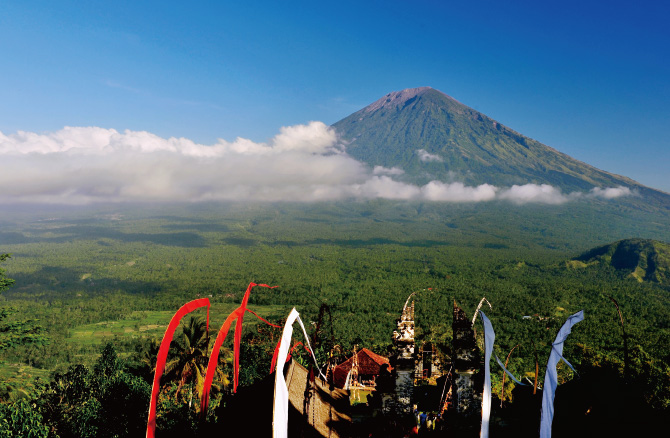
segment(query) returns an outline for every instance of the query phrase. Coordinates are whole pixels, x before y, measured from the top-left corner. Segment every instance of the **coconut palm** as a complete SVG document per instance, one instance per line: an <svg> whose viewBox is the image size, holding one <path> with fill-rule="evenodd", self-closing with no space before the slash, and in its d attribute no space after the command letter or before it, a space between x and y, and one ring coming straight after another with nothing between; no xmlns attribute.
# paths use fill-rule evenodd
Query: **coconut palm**
<svg viewBox="0 0 670 438"><path fill-rule="evenodd" d="M167 382L178 382L176 393L177 398L185 385L188 389L189 408L193 406L194 391L198 401L202 396L205 376L209 359L209 335L205 321L202 317L196 317L192 316L183 323L181 336L177 336L171 347L172 355L171 359L166 363L165 374ZM213 391L221 390L228 382L220 366L217 369L216 377L212 386ZM223 351L219 354L220 364L230 355ZM196 401L195 406L199 410L200 403Z"/></svg>
<svg viewBox="0 0 670 438"><path fill-rule="evenodd" d="M208 360L209 344L209 337L204 319L200 317L191 317L183 323L181 336L177 336L171 347L173 354L166 364L165 371L166 381L178 382L176 394L177 397L185 385L188 387L189 406L192 406L193 390L200 396L202 392L202 388Z"/></svg>

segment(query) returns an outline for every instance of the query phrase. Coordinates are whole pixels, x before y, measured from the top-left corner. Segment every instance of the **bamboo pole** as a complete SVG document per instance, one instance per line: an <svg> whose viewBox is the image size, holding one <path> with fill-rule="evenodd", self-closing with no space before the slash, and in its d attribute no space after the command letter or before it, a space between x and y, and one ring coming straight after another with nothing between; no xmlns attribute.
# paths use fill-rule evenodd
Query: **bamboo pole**
<svg viewBox="0 0 670 438"><path fill-rule="evenodd" d="M506 374L507 373L503 372L502 386L500 396L501 404L501 408L503 407L504 391L505 386ZM505 364L505 368L508 368L508 364L512 353L518 346L519 348L519 344L516 344L511 350L507 356Z"/></svg>
<svg viewBox="0 0 670 438"><path fill-rule="evenodd" d="M623 337L624 357L624 380L627 384L629 373L629 360L628 353L627 336L625 330L624 320L618 303L613 297L607 296L614 304L617 310L620 320L622 328Z"/></svg>
<svg viewBox="0 0 670 438"><path fill-rule="evenodd" d="M534 342L531 337L531 343L532 343L535 360L535 374L533 391L533 395L535 395L537 390L538 383L539 365L539 364L536 347Z"/></svg>

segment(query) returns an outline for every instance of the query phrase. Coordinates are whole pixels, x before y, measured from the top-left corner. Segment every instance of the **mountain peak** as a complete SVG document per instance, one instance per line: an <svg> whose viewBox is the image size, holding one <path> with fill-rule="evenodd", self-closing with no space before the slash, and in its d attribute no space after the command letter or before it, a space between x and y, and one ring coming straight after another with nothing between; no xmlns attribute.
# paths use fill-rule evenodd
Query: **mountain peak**
<svg viewBox="0 0 670 438"><path fill-rule="evenodd" d="M597 169L523 135L431 87L420 87L391 92L364 108L333 124L338 135L350 156L373 167L400 168L404 173L397 179L419 185L433 181L452 182L456 181L468 185L492 184L501 187L548 184L568 193L575 191L586 192L595 188L626 186L642 195L637 201L631 196L629 203L661 208L665 212L670 211L670 196L642 185L628 178Z"/></svg>
<svg viewBox="0 0 670 438"><path fill-rule="evenodd" d="M430 87L420 87L416 88L410 88L398 91L391 92L364 108L363 111L367 113L373 112L383 108L403 106L409 101L430 91L435 91L447 97L450 97Z"/></svg>
<svg viewBox="0 0 670 438"><path fill-rule="evenodd" d="M430 180L457 181L470 185L489 184L504 186L531 184L551 184L565 191L586 191L596 187L641 187L632 180L595 169L534 140L522 135L431 87L420 87L391 92L369 105L333 125L344 142L350 155L373 166L398 167L405 172L403 178L417 184L425 184Z"/></svg>

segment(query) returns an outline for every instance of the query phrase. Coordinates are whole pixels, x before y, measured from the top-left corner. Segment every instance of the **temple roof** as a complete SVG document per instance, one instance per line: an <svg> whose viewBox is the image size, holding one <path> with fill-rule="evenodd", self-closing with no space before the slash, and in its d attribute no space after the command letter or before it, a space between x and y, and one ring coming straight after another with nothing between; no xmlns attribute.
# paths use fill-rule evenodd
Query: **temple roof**
<svg viewBox="0 0 670 438"><path fill-rule="evenodd" d="M392 370L390 363L388 358L377 354L368 349L364 348L359 351L355 354L358 358L358 369L359 375L379 375L383 366L388 365L388 372ZM335 387L343 388L346 382L346 378L353 365L353 361L354 355L344 362L335 367L333 373L333 379Z"/></svg>

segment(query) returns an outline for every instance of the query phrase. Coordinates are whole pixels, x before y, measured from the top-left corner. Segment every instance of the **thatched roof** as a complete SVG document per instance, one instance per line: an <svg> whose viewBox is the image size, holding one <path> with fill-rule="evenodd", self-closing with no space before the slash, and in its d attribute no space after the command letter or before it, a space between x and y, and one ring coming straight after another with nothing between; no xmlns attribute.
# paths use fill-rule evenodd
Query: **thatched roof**
<svg viewBox="0 0 670 438"><path fill-rule="evenodd" d="M334 438L352 436L352 420L349 413L350 405L348 392L337 388L330 389L328 384L317 377L313 379L313 384L307 384L311 380L307 369L293 360L286 373L286 380L289 391L289 400L292 406L312 428L313 436L318 436ZM295 431L294 427L289 424L289 429ZM307 395L306 388L310 394ZM303 431L302 436L306 436Z"/></svg>
<svg viewBox="0 0 670 438"><path fill-rule="evenodd" d="M363 347L356 355L358 359L358 369L359 375L368 376L374 375L375 376L379 375L384 364L388 367L388 371L392 370L390 363L388 358L377 354ZM344 388L347 376L353 365L354 355L352 357L335 367L333 373L333 379L334 385L338 388Z"/></svg>
<svg viewBox="0 0 670 438"><path fill-rule="evenodd" d="M289 411L288 436L298 436L310 438L325 437L333 438L354 436L352 421L349 412L349 393L340 389L330 390L329 385L317 377L309 384L309 374L306 368L293 360L283 368L289 393ZM218 409L219 424L224 424L230 436L270 436L272 432L274 381L275 372L250 386L238 388L237 394L230 396Z"/></svg>

